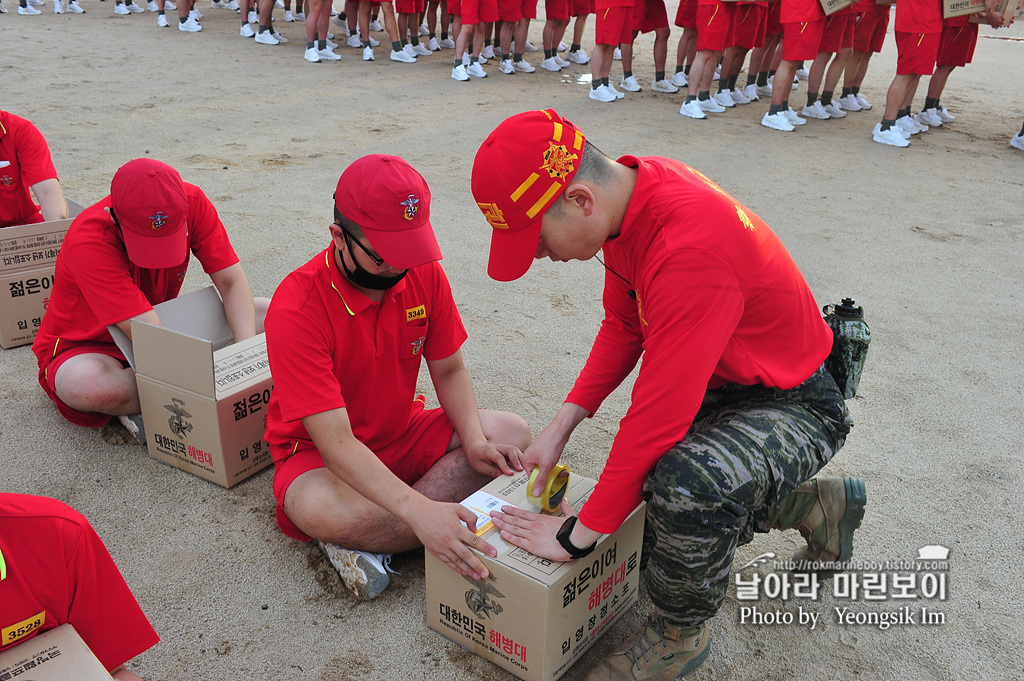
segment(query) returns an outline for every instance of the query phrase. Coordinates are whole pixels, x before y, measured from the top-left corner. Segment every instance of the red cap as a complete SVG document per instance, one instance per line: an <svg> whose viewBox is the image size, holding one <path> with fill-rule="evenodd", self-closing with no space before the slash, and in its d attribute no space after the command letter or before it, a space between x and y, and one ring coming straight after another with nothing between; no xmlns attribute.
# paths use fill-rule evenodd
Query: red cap
<svg viewBox="0 0 1024 681"><path fill-rule="evenodd" d="M188 257L187 213L188 201L184 184L178 172L166 164L147 157L127 162L115 174L111 182L111 207L119 223L129 259L137 266L148 269L163 269L181 265Z"/></svg>
<svg viewBox="0 0 1024 681"><path fill-rule="evenodd" d="M503 121L482 144L476 155L472 175L472 192L485 218L493 229L488 267L488 275L497 281L512 281L524 275L532 263L537 250L543 214L559 197L575 176L585 145L585 137L574 125L551 109L521 113Z"/></svg>
<svg viewBox="0 0 1024 681"><path fill-rule="evenodd" d="M430 206L430 191L423 177L404 160L396 156L376 154L362 157L351 164L340 176L334 197L336 207L343 215L361 228L378 254L391 266L400 269L407 269L439 260L442 256L429 220Z"/></svg>

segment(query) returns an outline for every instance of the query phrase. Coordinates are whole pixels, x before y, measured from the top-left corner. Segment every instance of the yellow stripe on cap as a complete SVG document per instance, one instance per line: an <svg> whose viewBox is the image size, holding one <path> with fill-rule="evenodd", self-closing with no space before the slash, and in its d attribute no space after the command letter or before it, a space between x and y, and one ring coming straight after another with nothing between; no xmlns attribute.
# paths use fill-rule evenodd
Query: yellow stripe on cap
<svg viewBox="0 0 1024 681"><path fill-rule="evenodd" d="M583 139L583 135L578 129L575 133L575 137L573 145L576 150L582 149Z"/></svg>
<svg viewBox="0 0 1024 681"><path fill-rule="evenodd" d="M555 181L551 185L541 198L527 211L527 215L530 219L534 218L553 196L563 187L562 183Z"/></svg>
<svg viewBox="0 0 1024 681"><path fill-rule="evenodd" d="M561 140L563 129L563 124L556 122L554 124L553 140L556 142L562 141Z"/></svg>
<svg viewBox="0 0 1024 681"><path fill-rule="evenodd" d="M519 200L521 197L532 185L540 176L536 173L532 173L517 189L510 197L514 202Z"/></svg>

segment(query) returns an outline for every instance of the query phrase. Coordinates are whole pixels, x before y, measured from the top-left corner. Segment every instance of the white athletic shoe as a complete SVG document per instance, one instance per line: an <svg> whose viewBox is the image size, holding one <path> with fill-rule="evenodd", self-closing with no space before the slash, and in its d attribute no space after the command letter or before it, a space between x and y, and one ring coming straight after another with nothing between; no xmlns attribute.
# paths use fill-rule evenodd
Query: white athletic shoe
<svg viewBox="0 0 1024 681"><path fill-rule="evenodd" d="M920 123L933 127L941 127L943 123L942 119L938 117L937 108L929 108L918 113L917 118Z"/></svg>
<svg viewBox="0 0 1024 681"><path fill-rule="evenodd" d="M157 23L159 27L169 27L169 22L164 14L160 14L157 19Z"/></svg>
<svg viewBox="0 0 1024 681"><path fill-rule="evenodd" d="M451 78L460 81L469 81L470 79L465 66L461 64L454 66L451 74Z"/></svg>
<svg viewBox="0 0 1024 681"><path fill-rule="evenodd" d="M774 114L765 113L761 121L762 126L776 130L783 131L794 131L795 127L790 122L784 111L781 111Z"/></svg>
<svg viewBox="0 0 1024 681"><path fill-rule="evenodd" d="M738 105L745 104L749 104L752 100L746 96L741 88L738 87L728 92L737 106Z"/></svg>
<svg viewBox="0 0 1024 681"><path fill-rule="evenodd" d="M820 101L815 101L812 105L803 107L802 111L802 115L809 118L824 120L829 119L831 116L826 112L824 107Z"/></svg>
<svg viewBox="0 0 1024 681"><path fill-rule="evenodd" d="M589 63L590 59L589 57L582 47L580 49L570 52L567 59L572 63L583 65Z"/></svg>
<svg viewBox="0 0 1024 681"><path fill-rule="evenodd" d="M736 102L732 98L730 91L724 89L723 91L716 93L711 99L723 108L731 108L736 106Z"/></svg>
<svg viewBox="0 0 1024 681"><path fill-rule="evenodd" d="M275 0L274 8L279 9L283 9L284 5L283 0Z"/></svg>
<svg viewBox="0 0 1024 681"><path fill-rule="evenodd" d="M306 20L306 16L304 12L298 11L294 13L294 14L296 21L303 22Z"/></svg>
<svg viewBox="0 0 1024 681"><path fill-rule="evenodd" d="M250 38L255 37L256 33L249 24L242 24L240 28L240 36L244 38Z"/></svg>
<svg viewBox="0 0 1024 681"><path fill-rule="evenodd" d="M608 89L615 95L617 99L623 99L625 96L625 94L617 89L609 83L609 84L601 86Z"/></svg>
<svg viewBox="0 0 1024 681"><path fill-rule="evenodd" d="M317 49L317 53L319 57L323 60L332 61L340 61L342 58L342 56L335 53L332 48L329 44L324 50Z"/></svg>
<svg viewBox="0 0 1024 681"><path fill-rule="evenodd" d="M280 44L280 41L278 41L270 30L257 33L254 38L255 42L258 43L272 46Z"/></svg>
<svg viewBox="0 0 1024 681"><path fill-rule="evenodd" d="M369 24L369 31L379 32L383 31L383 29L379 21L380 20L372 20Z"/></svg>
<svg viewBox="0 0 1024 681"><path fill-rule="evenodd" d="M61 2L61 0L54 0L54 14L63 14L64 12ZM155 8L155 2L151 3Z"/></svg>
<svg viewBox="0 0 1024 681"><path fill-rule="evenodd" d="M892 126L888 130L882 131L880 123L875 126L872 133L872 137L874 141L879 143L897 147L907 147L911 143Z"/></svg>
<svg viewBox="0 0 1024 681"><path fill-rule="evenodd" d="M1010 143L1011 147L1024 151L1024 136L1019 133L1011 137Z"/></svg>
<svg viewBox="0 0 1024 681"><path fill-rule="evenodd" d="M795 126L799 126L806 125L807 121L803 118L801 118L791 107L783 112L791 124Z"/></svg>
<svg viewBox="0 0 1024 681"><path fill-rule="evenodd" d="M186 32L199 32L203 30L203 28L194 18L190 17L184 22L179 21L178 26L179 31Z"/></svg>
<svg viewBox="0 0 1024 681"><path fill-rule="evenodd" d="M939 119L944 123L951 123L955 121L956 117L948 112L945 106L941 106L936 109L936 114Z"/></svg>
<svg viewBox="0 0 1024 681"><path fill-rule="evenodd" d="M538 52L539 49L531 43L529 39L527 39L524 46L523 51L525 53L534 52Z"/></svg>
<svg viewBox="0 0 1024 681"><path fill-rule="evenodd" d="M872 105L862 93L856 93L855 97L862 110L868 110L872 109Z"/></svg>
<svg viewBox="0 0 1024 681"><path fill-rule="evenodd" d="M449 38L445 38L438 41L438 45L442 48L447 49L455 49L455 43L453 39Z"/></svg>
<svg viewBox="0 0 1024 681"><path fill-rule="evenodd" d="M247 18L249 23L258 23L258 15L256 11L250 8Z"/></svg>
<svg viewBox="0 0 1024 681"><path fill-rule="evenodd" d="M561 71L561 68L554 59L555 58L551 57L543 60L540 64L540 68L553 72L557 72Z"/></svg>
<svg viewBox="0 0 1024 681"><path fill-rule="evenodd" d="M845 111L852 112L857 112L863 110L863 109L858 102L856 96L852 94L848 94L839 98L838 103L839 107Z"/></svg>
<svg viewBox="0 0 1024 681"><path fill-rule="evenodd" d="M566 60L561 57L556 53L553 57L554 61L559 67L564 68L570 66L570 62Z"/></svg>
<svg viewBox="0 0 1024 681"><path fill-rule="evenodd" d="M288 39L283 36L271 27L270 31L272 32L273 37L277 40L279 44L284 44L288 42Z"/></svg>
<svg viewBox="0 0 1024 681"><path fill-rule="evenodd" d="M227 9L228 3L224 0L211 0L210 5L211 9Z"/></svg>
<svg viewBox="0 0 1024 681"><path fill-rule="evenodd" d="M537 69L524 59L522 60L513 62L513 66L517 72L528 73L534 73Z"/></svg>
<svg viewBox="0 0 1024 681"><path fill-rule="evenodd" d="M147 445L147 438L143 419L141 414L134 414L130 415L121 415L117 417L121 424L136 441L138 444Z"/></svg>
<svg viewBox="0 0 1024 681"><path fill-rule="evenodd" d="M624 90L631 92L638 92L642 90L642 88L638 83L634 75L629 77L621 79L619 87L620 87Z"/></svg>
<svg viewBox="0 0 1024 681"><path fill-rule="evenodd" d="M726 107L715 100L715 98L710 98L706 100L696 100L701 108L704 112L721 113L726 111Z"/></svg>
<svg viewBox="0 0 1024 681"><path fill-rule="evenodd" d="M233 11L239 12L240 8L236 0L230 0L227 5L227 9ZM166 1L165 6L166 8Z"/></svg>
<svg viewBox="0 0 1024 681"><path fill-rule="evenodd" d="M306 49L304 53L304 59L309 62L314 63L322 63L319 53L315 46Z"/></svg>
<svg viewBox="0 0 1024 681"><path fill-rule="evenodd" d="M286 10L283 17L284 21L289 23L295 21L295 18L293 14L290 10Z"/></svg>
<svg viewBox="0 0 1024 681"><path fill-rule="evenodd" d="M122 2L121 4L116 4L114 9L114 13L120 15L129 15L130 12ZM22 9L34 9L30 7L28 8L19 8L19 13L23 14L27 14L38 13L38 9L34 12L23 12Z"/></svg>
<svg viewBox="0 0 1024 681"><path fill-rule="evenodd" d="M760 98L756 84L751 84L743 87L743 92L744 96L748 99L748 102L758 101Z"/></svg>
<svg viewBox="0 0 1024 681"><path fill-rule="evenodd" d="M837 103L833 102L824 107L825 111L833 118L844 118L849 114L843 110Z"/></svg>
<svg viewBox="0 0 1024 681"><path fill-rule="evenodd" d="M432 51L425 46L421 42L413 46L413 50L416 56L428 56L432 55Z"/></svg>
<svg viewBox="0 0 1024 681"><path fill-rule="evenodd" d="M696 119L706 119L707 117L698 100L691 100L693 101L683 103L679 112L681 115Z"/></svg>
<svg viewBox="0 0 1024 681"><path fill-rule="evenodd" d="M482 66L479 62L471 63L466 69L467 74L474 77L479 78L486 78L488 74L484 70Z"/></svg>
<svg viewBox="0 0 1024 681"><path fill-rule="evenodd" d="M495 58L494 50L492 45L485 45L481 51L481 56L489 60Z"/></svg>
<svg viewBox="0 0 1024 681"><path fill-rule="evenodd" d="M923 126L916 121L910 115L905 115L896 120L896 126L912 135L921 133L928 130L928 126Z"/></svg>
<svg viewBox="0 0 1024 681"><path fill-rule="evenodd" d="M147 4L147 10L151 12L158 12L159 10L157 3L153 0L150 0Z"/></svg>
<svg viewBox="0 0 1024 681"><path fill-rule="evenodd" d="M189 12L189 16L193 17L198 21L203 19L204 15L196 8L193 6ZM170 8L165 1L165 9L170 9Z"/></svg>
<svg viewBox="0 0 1024 681"><path fill-rule="evenodd" d="M417 59L415 57L408 54L404 50L392 50L390 53L390 60L403 63L416 63Z"/></svg>
<svg viewBox="0 0 1024 681"><path fill-rule="evenodd" d="M403 46L402 51L403 53L412 58L415 59L417 55L413 47L410 43L407 43Z"/></svg>
<svg viewBox="0 0 1024 681"><path fill-rule="evenodd" d="M390 583L389 573L395 573L390 567L391 556L386 554L375 554L347 549L334 544L318 542L321 550L339 574L344 585L357 600L369 600L378 596Z"/></svg>
<svg viewBox="0 0 1024 681"><path fill-rule="evenodd" d="M557 52L564 52L568 50L570 45L566 45L563 41L560 41L559 46L558 44Z"/></svg>
<svg viewBox="0 0 1024 681"><path fill-rule="evenodd" d="M796 78L802 80L807 80L809 76L809 71L805 68L801 68L796 70L795 75Z"/></svg>
<svg viewBox="0 0 1024 681"><path fill-rule="evenodd" d="M430 33L429 28L426 23L422 23L419 27L419 36L428 36Z"/></svg>
<svg viewBox="0 0 1024 681"><path fill-rule="evenodd" d="M25 7L18 6L18 13L21 15L38 15L42 13L33 6L29 5ZM126 10L118 13L128 14L129 12ZM116 7L121 7L124 5L119 5Z"/></svg>
<svg viewBox="0 0 1024 681"><path fill-rule="evenodd" d="M616 101L616 96L601 85L596 88L591 87L588 95L589 99L606 103Z"/></svg>
<svg viewBox="0 0 1024 681"><path fill-rule="evenodd" d="M756 94L760 97L771 97L773 93L773 89L771 84L763 86L757 85L756 88Z"/></svg>
<svg viewBox="0 0 1024 681"><path fill-rule="evenodd" d="M655 92L666 93L675 93L679 91L679 87L674 86L668 79L661 79L663 80L656 81L651 84L651 90Z"/></svg>
<svg viewBox="0 0 1024 681"><path fill-rule="evenodd" d="M362 43L358 34L353 34L348 37L346 43L348 47L355 48L362 48Z"/></svg>
<svg viewBox="0 0 1024 681"><path fill-rule="evenodd" d="M368 46L363 48L362 57L363 61L374 61L374 53L372 47Z"/></svg>
<svg viewBox="0 0 1024 681"><path fill-rule="evenodd" d="M441 48L438 41L436 37L430 37L427 47L432 52L439 51Z"/></svg>
<svg viewBox="0 0 1024 681"><path fill-rule="evenodd" d="M45 1L44 3L43 0L28 0L27 5L30 6L36 7L40 7L45 5Z"/></svg>
<svg viewBox="0 0 1024 681"><path fill-rule="evenodd" d="M477 58L478 63L479 63L484 66L487 62L488 64L488 59L482 54L480 54ZM468 59L468 57L469 53L467 52L468 53L464 54L464 58Z"/></svg>
<svg viewBox="0 0 1024 681"><path fill-rule="evenodd" d="M145 10L134 2L129 3L125 3L126 8L128 9L130 13L143 13Z"/></svg>
<svg viewBox="0 0 1024 681"><path fill-rule="evenodd" d="M672 75L670 81L673 86L682 87L686 87L688 84L688 79L684 71L680 71Z"/></svg>
<svg viewBox="0 0 1024 681"><path fill-rule="evenodd" d="M3 6L2 1L2 0L0 0L0 13L6 13L9 11Z"/></svg>
<svg viewBox="0 0 1024 681"><path fill-rule="evenodd" d="M613 59L617 61L621 61L622 57L621 54L621 50L619 47L615 47L614 50L613 55Z"/></svg>
<svg viewBox="0 0 1024 681"><path fill-rule="evenodd" d="M83 8L79 6L77 0L69 0L66 7L66 11L72 13L81 14L86 12Z"/></svg>
<svg viewBox="0 0 1024 681"><path fill-rule="evenodd" d="M505 59L500 62L498 67L500 72L504 74L515 74L515 69L513 63L511 59Z"/></svg>

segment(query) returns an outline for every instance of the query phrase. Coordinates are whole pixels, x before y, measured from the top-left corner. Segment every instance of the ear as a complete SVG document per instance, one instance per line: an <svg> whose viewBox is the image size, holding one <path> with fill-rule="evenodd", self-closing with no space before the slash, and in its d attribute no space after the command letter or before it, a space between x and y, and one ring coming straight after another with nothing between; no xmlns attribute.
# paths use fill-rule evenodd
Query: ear
<svg viewBox="0 0 1024 681"><path fill-rule="evenodd" d="M344 233L340 227L335 223L331 223L328 228L332 238L337 248L342 249L344 242Z"/></svg>
<svg viewBox="0 0 1024 681"><path fill-rule="evenodd" d="M561 199L567 202L566 208L581 212L584 217L590 217L593 213L596 207L596 198L594 193L590 187L582 183L575 183L568 186L563 193Z"/></svg>

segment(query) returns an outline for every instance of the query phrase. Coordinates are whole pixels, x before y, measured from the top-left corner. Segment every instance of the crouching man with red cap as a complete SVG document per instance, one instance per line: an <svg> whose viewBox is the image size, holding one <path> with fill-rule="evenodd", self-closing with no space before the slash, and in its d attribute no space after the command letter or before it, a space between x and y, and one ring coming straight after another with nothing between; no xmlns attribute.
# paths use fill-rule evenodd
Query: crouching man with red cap
<svg viewBox="0 0 1024 681"><path fill-rule="evenodd" d="M798 560L813 569L848 561L865 502L863 482L852 479L813 479L841 447L852 424L839 388L823 366L834 340L804 279L778 237L761 219L696 170L670 158L606 157L571 123L551 110L523 113L505 120L480 147L473 168L472 193L493 230L488 273L506 282L524 276L534 259L588 260L602 251L605 257L604 318L589 357L565 403L520 460L528 470L539 468L538 482L546 479L574 430L644 359L598 484L578 513L564 505L567 517L541 516L509 507L492 514L503 538L540 556L562 561L587 555L602 534L613 533L643 498L648 502L642 565L653 608L646 625L588 674L588 681L669 681L702 665L710 649L706 624L723 605L736 546L750 542L754 532L798 528L808 541Z"/></svg>
<svg viewBox="0 0 1024 681"><path fill-rule="evenodd" d="M183 182L177 170L159 161L142 157L125 164L113 176L110 195L81 213L70 226L58 256L49 306L32 347L39 365L39 382L64 417L77 425L99 428L116 416L142 444L145 439L135 375L106 328L113 323L130 338L132 318L158 325L161 321L153 306L178 296L193 253L219 292L236 342L261 332L268 299L253 299L250 285L212 203L197 186Z"/></svg>
<svg viewBox="0 0 1024 681"><path fill-rule="evenodd" d="M483 579L488 573L470 546L495 556L495 549L474 534L475 514L457 503L493 478L522 469L518 456L530 443L529 427L521 417L506 412L479 411L460 349L467 337L440 261L441 254L430 223L430 192L422 176L397 156L370 155L357 160L344 171L337 185L330 246L283 280L273 297L266 321L268 356L275 386L269 405L266 436L275 462L274 490L278 525L287 535L303 541L318 540L348 589L359 599L375 598L387 585L390 555L423 546L460 573ZM416 380L424 358L441 408L425 409L423 396L416 396Z"/></svg>

